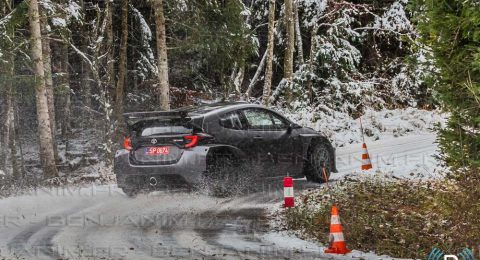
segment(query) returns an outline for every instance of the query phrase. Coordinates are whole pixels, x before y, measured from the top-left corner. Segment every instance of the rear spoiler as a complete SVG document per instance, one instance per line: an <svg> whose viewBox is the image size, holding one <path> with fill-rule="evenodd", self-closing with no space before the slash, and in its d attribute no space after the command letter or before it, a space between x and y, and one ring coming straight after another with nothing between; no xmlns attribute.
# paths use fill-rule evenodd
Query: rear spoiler
<svg viewBox="0 0 480 260"><path fill-rule="evenodd" d="M124 113L123 115L127 124L128 125L132 125L141 121L150 120L176 119L182 119L186 121L190 120L186 111L150 111L146 112L136 112Z"/></svg>

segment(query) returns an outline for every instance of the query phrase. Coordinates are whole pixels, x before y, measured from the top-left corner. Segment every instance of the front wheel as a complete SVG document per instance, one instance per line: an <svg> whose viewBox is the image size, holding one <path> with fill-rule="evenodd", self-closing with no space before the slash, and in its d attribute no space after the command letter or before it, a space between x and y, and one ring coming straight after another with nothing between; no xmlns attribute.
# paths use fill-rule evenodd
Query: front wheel
<svg viewBox="0 0 480 260"><path fill-rule="evenodd" d="M329 148L326 143L319 143L314 145L309 149L308 156L308 160L306 164L306 173L305 173L307 180L319 183L323 183L327 181L330 177L331 170L332 166L332 162L333 158Z"/></svg>

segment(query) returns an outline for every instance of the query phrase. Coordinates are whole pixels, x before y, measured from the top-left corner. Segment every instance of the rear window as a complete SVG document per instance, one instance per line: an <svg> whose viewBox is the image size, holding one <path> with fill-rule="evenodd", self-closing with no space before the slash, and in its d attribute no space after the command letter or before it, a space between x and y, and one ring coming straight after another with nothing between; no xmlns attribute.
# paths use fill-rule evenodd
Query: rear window
<svg viewBox="0 0 480 260"><path fill-rule="evenodd" d="M154 126L150 127L147 127L141 130L140 136L149 136L165 134L169 134L173 133L178 134L187 134L191 132L191 129L187 128L184 126Z"/></svg>
<svg viewBox="0 0 480 260"><path fill-rule="evenodd" d="M148 120L139 122L131 126L130 131L135 133L135 135L140 136L150 136L170 134L186 134L191 133L193 128L190 123L183 120L175 119L168 120Z"/></svg>

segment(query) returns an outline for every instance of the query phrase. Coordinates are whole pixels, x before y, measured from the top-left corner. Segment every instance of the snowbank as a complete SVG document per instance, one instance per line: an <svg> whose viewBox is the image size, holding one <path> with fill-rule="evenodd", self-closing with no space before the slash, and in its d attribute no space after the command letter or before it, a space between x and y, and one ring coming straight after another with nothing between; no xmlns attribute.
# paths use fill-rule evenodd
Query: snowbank
<svg viewBox="0 0 480 260"><path fill-rule="evenodd" d="M437 125L443 126L446 123L447 115L435 110L431 111L414 108L409 108L405 109L385 110L376 111L372 109L367 109L363 116L361 117L365 134L366 141L370 142L391 137L396 137L414 134L424 134L433 132ZM361 143L362 139L359 119L355 119L346 113L336 112L327 113L315 111L308 109L301 109L295 112L281 111L291 120L303 126L310 127L322 133L331 140L335 147L342 147L348 144L357 143Z"/></svg>

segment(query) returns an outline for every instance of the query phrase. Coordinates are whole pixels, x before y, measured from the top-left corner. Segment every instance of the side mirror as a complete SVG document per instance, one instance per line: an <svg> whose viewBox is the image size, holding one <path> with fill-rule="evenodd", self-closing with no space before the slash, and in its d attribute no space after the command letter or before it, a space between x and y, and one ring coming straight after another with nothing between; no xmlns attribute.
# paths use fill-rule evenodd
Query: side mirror
<svg viewBox="0 0 480 260"><path fill-rule="evenodd" d="M287 129L287 134L291 134L294 128L295 129L301 128L302 127L295 123L290 123Z"/></svg>

